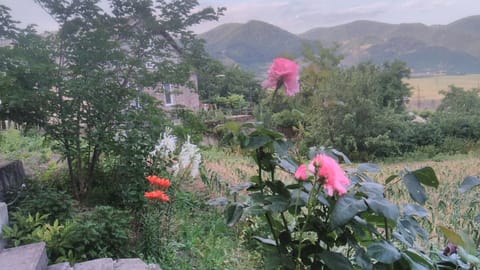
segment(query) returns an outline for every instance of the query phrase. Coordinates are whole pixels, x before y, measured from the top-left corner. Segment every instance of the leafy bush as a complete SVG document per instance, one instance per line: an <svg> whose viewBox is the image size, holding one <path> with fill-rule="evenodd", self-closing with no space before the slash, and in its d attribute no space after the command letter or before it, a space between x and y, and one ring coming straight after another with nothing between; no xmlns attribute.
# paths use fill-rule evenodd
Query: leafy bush
<svg viewBox="0 0 480 270"><path fill-rule="evenodd" d="M55 220L62 222L72 217L74 213L73 207L76 201L72 197L71 195L64 191L60 191L56 189L46 186L41 187L40 185L32 184L27 190L25 195L18 204L19 211L24 214L29 214L34 215L38 213L42 215L48 215L47 221L51 223Z"/></svg>
<svg viewBox="0 0 480 270"><path fill-rule="evenodd" d="M75 254L80 254L87 259L91 259L101 257L128 257L133 251L129 244L131 233L131 225L132 217L130 213L126 211L116 209L109 206L99 206L91 211L78 215L75 219L76 226L72 230L74 231L68 240L75 249Z"/></svg>
<svg viewBox="0 0 480 270"><path fill-rule="evenodd" d="M68 220L61 223L57 218L52 222L48 221L48 215L42 215L38 213L25 215L20 212L12 212L12 225L3 227L3 236L16 246L42 241L46 242L48 255L49 259L53 262L67 261L74 262L82 261L102 257L126 257L133 252L132 248L128 248L131 232L130 226L131 216L126 212L110 207L104 206L100 206L89 212L77 216L72 220Z"/></svg>

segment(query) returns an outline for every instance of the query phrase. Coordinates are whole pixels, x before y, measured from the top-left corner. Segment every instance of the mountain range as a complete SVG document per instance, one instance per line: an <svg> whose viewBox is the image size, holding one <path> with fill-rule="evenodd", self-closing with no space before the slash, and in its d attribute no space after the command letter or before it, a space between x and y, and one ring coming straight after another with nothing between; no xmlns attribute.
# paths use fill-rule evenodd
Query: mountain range
<svg viewBox="0 0 480 270"><path fill-rule="evenodd" d="M205 40L206 51L213 57L227 64L237 64L244 68L256 72L267 69L274 58L283 55L301 56L302 47L304 43L312 44L318 40L328 48L338 43L340 52L344 57L342 65L349 66L368 61L379 64L397 59L406 62L411 69L413 74L429 74L442 73L453 74L480 73L480 15L463 18L446 25L435 25L429 26L419 23L390 24L372 21L362 20L331 27L318 27L300 34L294 34L273 25L260 21L250 21L246 23L235 23L223 24L198 36Z"/></svg>

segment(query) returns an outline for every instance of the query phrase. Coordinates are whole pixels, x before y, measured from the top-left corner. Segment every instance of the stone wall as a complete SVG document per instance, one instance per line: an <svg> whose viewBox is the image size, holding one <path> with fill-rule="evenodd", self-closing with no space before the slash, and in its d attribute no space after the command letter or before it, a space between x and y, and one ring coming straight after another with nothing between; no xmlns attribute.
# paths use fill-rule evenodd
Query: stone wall
<svg viewBox="0 0 480 270"><path fill-rule="evenodd" d="M5 195L7 191L18 188L24 183L25 179L25 173L22 161L17 160L9 162L0 163L0 202L5 202Z"/></svg>

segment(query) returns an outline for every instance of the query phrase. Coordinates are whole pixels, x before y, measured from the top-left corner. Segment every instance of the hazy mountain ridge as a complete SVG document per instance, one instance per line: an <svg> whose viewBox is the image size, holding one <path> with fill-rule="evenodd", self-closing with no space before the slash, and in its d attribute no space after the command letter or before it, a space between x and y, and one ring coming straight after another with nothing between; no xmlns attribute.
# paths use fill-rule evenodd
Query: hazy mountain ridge
<svg viewBox="0 0 480 270"><path fill-rule="evenodd" d="M348 65L353 65L363 61L371 61L375 63L382 63L388 60L400 59L406 62L412 68L415 73L437 72L456 73L480 73L480 15L463 18L446 25L437 25L429 26L419 23L392 24L363 20L331 27L322 27L314 28L301 34L296 35L270 24L258 21L251 21L244 24L225 24L200 35L206 42L206 49L213 57L228 63L236 63L250 70L257 70L269 65L272 59L282 54L300 55L302 44L308 42L320 41L327 46L338 43L345 59L341 64Z"/></svg>

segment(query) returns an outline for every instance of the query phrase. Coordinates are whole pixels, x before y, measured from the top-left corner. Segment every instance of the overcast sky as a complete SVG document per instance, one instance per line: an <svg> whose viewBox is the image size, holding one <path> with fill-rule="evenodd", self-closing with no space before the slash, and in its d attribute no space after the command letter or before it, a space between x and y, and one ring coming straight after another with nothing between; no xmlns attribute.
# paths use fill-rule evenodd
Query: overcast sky
<svg viewBox="0 0 480 270"><path fill-rule="evenodd" d="M201 33L223 23L232 22L246 22L253 19L267 22L276 25L293 33L301 33L313 28L321 26L331 26L362 19L391 23L397 23L420 22L428 25L437 24L447 24L463 17L474 15L480 15L480 0L352 0L199 0L200 6L224 6L228 9L218 23L204 23L193 29L197 32ZM25 24L33 23L37 24L39 30L53 30L57 27L52 19L32 0L0 0L0 4L6 5L12 9L11 14L13 18Z"/></svg>

